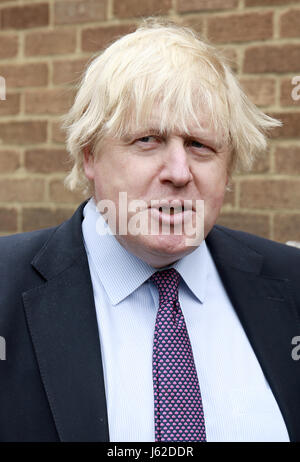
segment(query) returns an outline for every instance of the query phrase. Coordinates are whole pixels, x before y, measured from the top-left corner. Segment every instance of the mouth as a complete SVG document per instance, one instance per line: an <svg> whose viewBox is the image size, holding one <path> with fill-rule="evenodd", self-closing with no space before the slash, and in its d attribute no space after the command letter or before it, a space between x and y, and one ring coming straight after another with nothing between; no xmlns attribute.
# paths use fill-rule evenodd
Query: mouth
<svg viewBox="0 0 300 462"><path fill-rule="evenodd" d="M177 214L182 212L183 211L182 206L177 207L169 206L163 206L158 208L159 212L171 215Z"/></svg>
<svg viewBox="0 0 300 462"><path fill-rule="evenodd" d="M181 224L191 219L194 212L191 200L187 201L175 200L159 200L152 204L149 208L151 213L154 218L159 220L160 223L165 223L171 225Z"/></svg>
<svg viewBox="0 0 300 462"><path fill-rule="evenodd" d="M181 213L185 211L195 210L193 206L193 200L186 200L172 199L168 200L166 199L163 199L159 200L155 200L151 201L151 205L148 207L152 209L157 209L161 212L169 214L174 214Z"/></svg>

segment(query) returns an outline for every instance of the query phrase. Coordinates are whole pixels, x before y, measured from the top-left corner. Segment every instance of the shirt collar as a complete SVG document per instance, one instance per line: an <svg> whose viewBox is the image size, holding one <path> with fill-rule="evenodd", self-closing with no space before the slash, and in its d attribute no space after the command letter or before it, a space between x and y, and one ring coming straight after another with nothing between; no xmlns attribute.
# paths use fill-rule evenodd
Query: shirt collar
<svg viewBox="0 0 300 462"><path fill-rule="evenodd" d="M89 259L91 259L97 274L109 298L112 305L116 305L137 289L157 270L136 256L126 250L112 234L103 234L103 230L108 228L104 219L97 209L95 201L92 197L85 206L83 212L84 218L82 224L82 228L85 246ZM178 271L189 288L199 300L203 303L205 297L205 293L207 274L207 269L208 251L204 240L200 246L190 254L182 258L166 268L173 267Z"/></svg>

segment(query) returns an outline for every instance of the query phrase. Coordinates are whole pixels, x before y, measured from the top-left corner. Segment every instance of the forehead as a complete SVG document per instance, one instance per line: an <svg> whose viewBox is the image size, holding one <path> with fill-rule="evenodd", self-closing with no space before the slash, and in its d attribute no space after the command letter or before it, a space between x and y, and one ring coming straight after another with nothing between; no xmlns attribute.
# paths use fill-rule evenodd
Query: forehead
<svg viewBox="0 0 300 462"><path fill-rule="evenodd" d="M227 139L223 130L216 127L213 123L211 118L203 111L199 111L196 119L191 117L184 120L177 120L171 113L167 121L162 120L158 108L147 118L143 119L138 123L133 123L132 125L128 125L127 131L122 138L126 140L143 136L147 134L154 134L161 135L165 137L176 136L200 139L213 144L219 147L226 145Z"/></svg>

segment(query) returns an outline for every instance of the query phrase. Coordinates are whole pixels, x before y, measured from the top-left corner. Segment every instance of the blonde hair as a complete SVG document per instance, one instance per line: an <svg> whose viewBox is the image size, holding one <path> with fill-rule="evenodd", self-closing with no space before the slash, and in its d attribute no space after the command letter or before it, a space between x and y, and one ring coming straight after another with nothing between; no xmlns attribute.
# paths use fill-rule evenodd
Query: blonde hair
<svg viewBox="0 0 300 462"><path fill-rule="evenodd" d="M223 56L215 47L199 38L191 29L160 20L149 18L137 30L118 39L97 56L90 64L83 75L73 106L65 117L63 126L67 133L67 147L73 166L64 183L70 190L81 189L85 194L91 192L91 186L84 173L83 166L83 148L88 145L94 153L103 136L121 137L138 127L142 129L147 127L154 109L159 105L159 129L162 133L168 132L176 127L188 134L188 126L192 120L202 129L199 117L199 110L205 110L206 123L222 136L223 142L229 143L232 155L229 169L230 175L234 169L249 170L256 155L263 152L267 147L266 136L268 129L281 125L279 121L268 116L255 106L246 96Z"/></svg>

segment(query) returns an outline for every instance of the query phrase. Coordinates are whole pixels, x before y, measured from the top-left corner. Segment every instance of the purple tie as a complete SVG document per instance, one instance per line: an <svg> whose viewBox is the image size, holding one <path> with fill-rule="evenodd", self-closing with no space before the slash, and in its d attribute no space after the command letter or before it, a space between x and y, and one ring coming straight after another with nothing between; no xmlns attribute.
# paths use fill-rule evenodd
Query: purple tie
<svg viewBox="0 0 300 462"><path fill-rule="evenodd" d="M205 421L199 384L189 337L184 318L178 299L178 290L180 275L175 269L169 269L155 272L150 278L158 288L159 294L159 308L157 313L154 336L153 353L153 375L154 397L155 427L155 441L191 442L200 441L206 441Z"/></svg>

